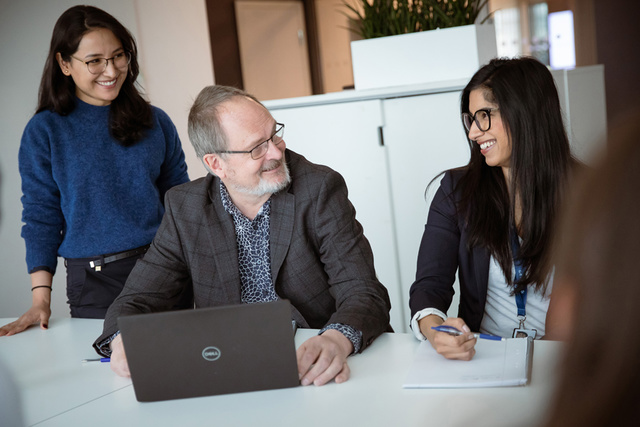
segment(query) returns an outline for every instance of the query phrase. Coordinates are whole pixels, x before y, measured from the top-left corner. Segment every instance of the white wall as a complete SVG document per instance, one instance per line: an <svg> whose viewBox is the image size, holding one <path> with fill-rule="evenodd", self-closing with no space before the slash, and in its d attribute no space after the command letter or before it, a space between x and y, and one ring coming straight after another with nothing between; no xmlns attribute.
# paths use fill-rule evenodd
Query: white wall
<svg viewBox="0 0 640 427"><path fill-rule="evenodd" d="M26 268L24 242L20 236L22 207L20 202L21 192L17 158L22 131L36 108L38 88L54 24L62 12L79 2L72 0L0 0L0 75L2 79L0 88L0 317L17 317L29 307L31 302L30 283ZM187 136L187 117L192 101L203 87L214 83L205 0L197 0L93 0L91 4L112 14L131 31L137 41L140 54L141 81L151 102L166 111L175 123L183 143L191 179L206 174L196 157ZM59 262L58 272L54 278L52 302L53 317L66 317L69 312L66 302L66 280L64 266Z"/></svg>

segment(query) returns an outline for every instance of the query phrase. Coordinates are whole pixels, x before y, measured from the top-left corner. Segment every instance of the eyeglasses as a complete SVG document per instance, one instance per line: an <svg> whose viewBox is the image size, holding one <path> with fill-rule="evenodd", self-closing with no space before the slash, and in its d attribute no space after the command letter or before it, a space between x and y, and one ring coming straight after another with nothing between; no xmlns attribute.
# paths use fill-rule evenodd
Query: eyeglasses
<svg viewBox="0 0 640 427"><path fill-rule="evenodd" d="M75 59L86 64L88 71L92 74L99 74L103 73L106 69L110 60L111 60L115 68L122 70L128 67L131 61L131 57L130 52L124 51L117 54L110 58L95 58L91 60L87 61L82 60L71 55L70 54L71 58Z"/></svg>
<svg viewBox="0 0 640 427"><path fill-rule="evenodd" d="M477 111L473 116L468 113L462 113L462 120L467 132L469 132L474 121L475 122L479 130L485 132L489 130L491 126L491 112L500 110L498 108L491 108L487 109L481 109Z"/></svg>
<svg viewBox="0 0 640 427"><path fill-rule="evenodd" d="M268 144L271 140L275 146L279 145L283 141L284 127L285 125L280 123L276 123L276 127L274 133L266 140L262 142L257 145L252 149L247 151L217 151L214 153L223 154L237 154L246 153L250 154L252 159L255 160L259 159L267 153L268 149Z"/></svg>

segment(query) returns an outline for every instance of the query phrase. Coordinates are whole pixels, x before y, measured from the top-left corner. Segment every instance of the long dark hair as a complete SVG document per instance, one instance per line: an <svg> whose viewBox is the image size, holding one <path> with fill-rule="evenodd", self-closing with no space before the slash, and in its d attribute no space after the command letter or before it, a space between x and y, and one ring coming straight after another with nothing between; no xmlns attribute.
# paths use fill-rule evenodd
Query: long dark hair
<svg viewBox="0 0 640 427"><path fill-rule="evenodd" d="M488 167L476 141L468 140L471 153L470 160L458 184L462 197L458 207L464 216L470 236L469 247L478 246L486 247L497 260L514 292L530 285L545 292L551 269L551 250L555 218L562 198L573 160L563 123L557 91L551 73L543 64L533 58L523 57L514 59L495 59L477 71L461 94L461 112L469 112L470 92L477 89L482 90L485 98L499 106L501 118L511 143L510 183L506 182L501 167ZM522 206L522 216L517 228L523 240L517 257L522 261L523 274L516 284L512 278L512 254L511 233L514 228L516 196Z"/></svg>
<svg viewBox="0 0 640 427"><path fill-rule="evenodd" d="M90 6L75 6L62 13L54 27L49 52L44 68L39 91L37 113L48 109L64 116L72 112L76 106L75 84L72 78L64 75L56 59L57 52L66 61L71 61L71 55L77 51L80 41L87 32L99 28L110 30L121 42L124 50L131 55L128 74L116 99L111 103L110 114L110 132L119 143L125 146L133 145L143 137L146 130L152 127L152 111L150 105L141 95L135 85L139 72L139 65L137 59L137 48L134 38L126 28L111 15L100 9Z"/></svg>

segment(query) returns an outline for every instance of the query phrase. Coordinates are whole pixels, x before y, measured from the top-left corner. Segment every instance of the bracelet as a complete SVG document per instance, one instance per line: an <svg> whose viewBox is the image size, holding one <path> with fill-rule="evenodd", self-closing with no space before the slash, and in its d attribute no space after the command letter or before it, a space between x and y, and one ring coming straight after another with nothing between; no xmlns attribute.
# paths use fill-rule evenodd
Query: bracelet
<svg viewBox="0 0 640 427"><path fill-rule="evenodd" d="M52 286L40 285L38 286L32 287L31 290L32 292L34 289L41 288L50 288L48 289L52 290Z"/></svg>

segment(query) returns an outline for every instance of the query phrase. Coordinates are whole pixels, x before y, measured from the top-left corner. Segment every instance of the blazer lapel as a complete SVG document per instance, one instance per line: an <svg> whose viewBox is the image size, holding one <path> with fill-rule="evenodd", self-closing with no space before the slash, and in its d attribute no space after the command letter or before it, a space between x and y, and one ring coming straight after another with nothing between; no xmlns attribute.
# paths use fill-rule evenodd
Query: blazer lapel
<svg viewBox="0 0 640 427"><path fill-rule="evenodd" d="M289 250L293 234L295 211L295 196L286 190L277 194L272 198L270 222L270 243L271 271L272 281L277 293L278 289L276 280ZM292 313L292 318L300 328L309 328L309 324L296 307L292 303L291 307ZM278 294L280 298L287 298L287 296Z"/></svg>
<svg viewBox="0 0 640 427"><path fill-rule="evenodd" d="M273 283L275 284L281 267L288 252L291 242L293 232L295 211L295 196L289 192L283 191L273 196L271 204L270 225L270 243L271 265L271 274Z"/></svg>
<svg viewBox="0 0 640 427"><path fill-rule="evenodd" d="M221 287L226 300L235 303L241 303L241 295L237 245L233 221L222 205L220 198L220 181L210 175L211 183L208 190L211 203L204 208L204 225L208 233L211 251L211 258L215 264L215 273L216 277L212 277L212 282Z"/></svg>

